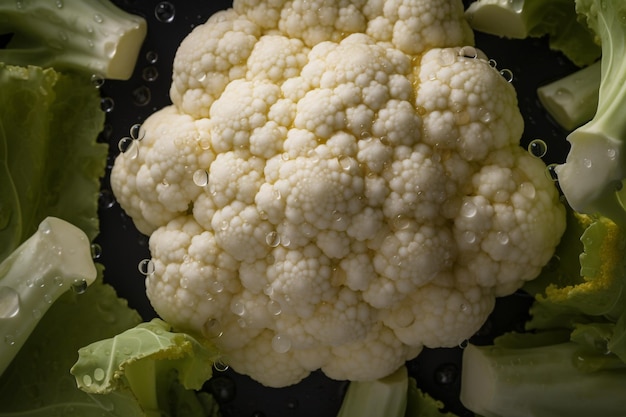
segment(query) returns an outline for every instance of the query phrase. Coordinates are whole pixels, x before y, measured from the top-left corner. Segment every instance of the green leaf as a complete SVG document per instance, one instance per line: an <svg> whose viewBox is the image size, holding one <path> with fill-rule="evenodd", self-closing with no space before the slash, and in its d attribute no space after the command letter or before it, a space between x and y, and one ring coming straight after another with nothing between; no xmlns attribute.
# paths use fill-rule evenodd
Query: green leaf
<svg viewBox="0 0 626 417"><path fill-rule="evenodd" d="M0 183L3 199L0 215L0 254L0 261L36 231L38 225L45 217L52 216L66 220L83 230L91 241L97 235L99 226L97 212L100 178L104 174L108 145L95 141L104 124L104 114L100 107L100 94L86 75L60 73L50 69L11 66L0 63L0 171L3 175Z"/></svg>
<svg viewBox="0 0 626 417"><path fill-rule="evenodd" d="M172 371L176 374L176 379L186 390L198 390L212 375L213 364L219 357L219 353L214 347L194 338L189 334L173 332L170 325L159 319L154 319L117 335L112 338L99 341L79 349L79 358L71 370L80 389L93 394L107 394L121 390L130 389L147 415L159 415L160 410L167 409L172 405L169 401Z"/></svg>
<svg viewBox="0 0 626 417"><path fill-rule="evenodd" d="M456 415L452 413L443 411L445 405L440 401L436 400L427 393L419 389L414 378L409 378L407 402L407 405L405 417L456 417Z"/></svg>

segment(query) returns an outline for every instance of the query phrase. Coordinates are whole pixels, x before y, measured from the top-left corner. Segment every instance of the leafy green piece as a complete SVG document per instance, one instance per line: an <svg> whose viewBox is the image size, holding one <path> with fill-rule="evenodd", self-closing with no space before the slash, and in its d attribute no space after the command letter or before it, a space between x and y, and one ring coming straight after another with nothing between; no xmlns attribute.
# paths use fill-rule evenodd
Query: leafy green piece
<svg viewBox="0 0 626 417"><path fill-rule="evenodd" d="M576 0L576 9L587 25L595 33L602 50L601 65L601 75L597 111L590 121L571 132L568 137L571 147L565 163L556 167L560 187L572 208L578 212L590 214L600 214L609 218L621 226L626 226L626 212L621 202L622 196L623 181L626 176L626 149L624 145L626 134L626 116L624 112L626 101L626 16L626 3L621 0Z"/></svg>
<svg viewBox="0 0 626 417"><path fill-rule="evenodd" d="M0 188L3 198L0 204L0 261L7 257L22 242L34 233L42 220L49 216L59 217L75 225L84 231L91 241L97 234L99 226L97 212L100 178L104 173L108 148L106 144L95 142L104 122L104 113L101 109L99 93L86 75L63 74L48 68L11 66L0 63L0 172Z"/></svg>
<svg viewBox="0 0 626 417"><path fill-rule="evenodd" d="M131 391L147 416L161 416L164 410L168 410L168 415L179 406L183 391L179 388L175 389L181 396L178 401L171 401L172 383L178 380L183 390L199 390L212 375L213 364L218 360L219 354L215 347L184 333L173 332L170 325L158 318L151 321L140 324L111 338L95 342L80 349L78 360L71 369L79 388L91 394L108 394L127 390ZM205 414L188 414L197 416L217 413L214 403L208 402L205 394L197 397L186 394L184 402L187 411L193 408Z"/></svg>
<svg viewBox="0 0 626 417"><path fill-rule="evenodd" d="M409 378L408 385L408 391L406 412L404 417L456 417L456 415L450 412L443 412L444 404L440 401L436 400L427 393L419 389L414 378Z"/></svg>
<svg viewBox="0 0 626 417"><path fill-rule="evenodd" d="M33 65L43 67L53 67L58 70L74 70L111 79L129 79L133 72L139 51L147 31L147 25L143 18L128 13L117 7L109 0L18 0L0 2L0 34L12 34L11 38L5 49L0 49L0 62L20 66Z"/></svg>
<svg viewBox="0 0 626 417"><path fill-rule="evenodd" d="M128 393L120 392L104 397L90 395L77 389L75 379L68 371L76 359L78 348L104 337L111 337L141 322L139 314L128 307L126 301L118 298L113 287L102 283L102 269L99 265L99 278L84 291L67 291L54 302L0 378L0 416L45 417L60 415L68 417L139 417L143 415L133 396ZM13 348L5 344L2 349Z"/></svg>
<svg viewBox="0 0 626 417"><path fill-rule="evenodd" d="M589 65L599 58L601 51L595 41L592 33L585 25L578 21L574 0L477 0L470 4L466 12L466 17L472 28L478 31L507 38L520 39L549 36L549 44L551 49L564 53L575 65L582 66Z"/></svg>

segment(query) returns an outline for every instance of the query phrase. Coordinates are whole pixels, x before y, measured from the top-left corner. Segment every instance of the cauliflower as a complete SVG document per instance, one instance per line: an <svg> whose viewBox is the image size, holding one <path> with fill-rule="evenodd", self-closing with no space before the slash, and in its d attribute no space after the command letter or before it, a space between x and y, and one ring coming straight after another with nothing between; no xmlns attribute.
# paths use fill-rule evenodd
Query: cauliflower
<svg viewBox="0 0 626 417"><path fill-rule="evenodd" d="M177 50L170 95L173 103L147 118L138 150L118 155L110 179L119 203L142 233L149 235L154 272L146 278L147 295L158 314L177 329L209 338L220 348L231 368L271 387L293 385L318 368L333 379L369 380L387 376L426 347L454 347L476 332L493 309L495 298L510 294L535 277L551 257L565 226L565 215L554 184L545 174L545 166L518 145L524 127L513 86L473 46L473 34L465 21L461 2L453 0L266 0L235 0L233 8L217 13L190 33Z"/></svg>

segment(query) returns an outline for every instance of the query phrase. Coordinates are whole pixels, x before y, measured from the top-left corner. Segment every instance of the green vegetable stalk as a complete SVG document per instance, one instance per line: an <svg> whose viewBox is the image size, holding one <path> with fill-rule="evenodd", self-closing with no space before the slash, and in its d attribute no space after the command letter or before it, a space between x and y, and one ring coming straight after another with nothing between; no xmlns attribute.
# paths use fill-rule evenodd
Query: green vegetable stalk
<svg viewBox="0 0 626 417"><path fill-rule="evenodd" d="M466 12L467 19L474 30L506 38L519 39L548 36L550 48L561 52L575 64L579 66L591 65L600 55L600 47L594 42L593 35L586 26L578 21L574 0L478 0L471 3Z"/></svg>
<svg viewBox="0 0 626 417"><path fill-rule="evenodd" d="M626 213L621 202L620 192L623 180L626 176L626 149L623 142L626 137L626 59L626 3L620 0L576 0L576 9L580 16L584 17L586 23L596 34L602 47L601 70L601 79L597 110L592 120L572 132L568 137L571 147L565 163L556 168L560 186L570 205L577 211L592 214L598 213L608 217L622 226L626 226Z"/></svg>
<svg viewBox="0 0 626 417"><path fill-rule="evenodd" d="M97 272L92 260L90 243L84 232L66 221L57 218L49 217L41 223L36 233L0 264L0 336L5 341L0 353L0 374L4 371L52 303L62 294L70 288L83 292L96 278Z"/></svg>
<svg viewBox="0 0 626 417"><path fill-rule="evenodd" d="M337 417L375 417L379 416L394 417L404 417L407 405L408 375L406 367L402 366L397 371L386 377L381 379L370 381L354 381L350 383Z"/></svg>
<svg viewBox="0 0 626 417"><path fill-rule="evenodd" d="M585 370L585 361L593 360L593 356L586 356L576 343L565 342L533 347L514 346L477 346L471 345L466 348L463 358L461 402L471 410L484 417L572 417L583 416L624 417L626 408L626 398L624 394L624 381L626 381L626 365L622 364L615 369L596 369L592 372Z"/></svg>
<svg viewBox="0 0 626 417"><path fill-rule="evenodd" d="M562 78L545 85L540 86L537 90L537 95L544 108L562 128L570 131L582 125L592 119L596 112L601 78L601 69L600 60L596 62Z"/></svg>
<svg viewBox="0 0 626 417"><path fill-rule="evenodd" d="M137 58L138 53L145 37L147 29L145 20L141 17L130 14L118 8L109 0L15 0L0 2L0 34L12 34L11 40L5 49L0 49L0 62L21 66L33 65L43 67L53 67L58 70L77 70L109 79L128 79L132 74Z"/></svg>

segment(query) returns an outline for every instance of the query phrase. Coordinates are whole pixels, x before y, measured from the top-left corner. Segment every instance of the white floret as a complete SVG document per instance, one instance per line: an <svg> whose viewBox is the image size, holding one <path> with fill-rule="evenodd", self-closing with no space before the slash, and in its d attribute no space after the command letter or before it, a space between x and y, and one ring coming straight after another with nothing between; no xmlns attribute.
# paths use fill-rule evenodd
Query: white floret
<svg viewBox="0 0 626 417"><path fill-rule="evenodd" d="M518 109L513 86L503 82L503 76L485 60L474 56L477 52L472 48L471 56L467 57L462 47L448 49L433 49L427 52L422 59L419 77L420 83L415 106L424 113L423 120L425 130L430 133L424 138L426 143L441 148L452 149L468 160L482 159L495 149L517 145L523 129L523 121Z"/></svg>
<svg viewBox="0 0 626 417"><path fill-rule="evenodd" d="M150 116L143 124L142 130L146 134L135 140L130 149L118 157L111 173L111 183L118 201L135 221L138 229L148 235L158 227L188 210L193 201L203 190L194 181L194 173L209 166L215 157L215 153L208 145L207 119L195 119L186 114L182 114L173 106L168 106Z"/></svg>
<svg viewBox="0 0 626 417"><path fill-rule="evenodd" d="M476 329L482 325L493 308L495 298L486 290L469 291L463 292L456 288L443 285L437 285L433 283L413 292L401 302L397 304L387 312L383 319L386 325L393 329L394 333L404 344L413 345L417 342L422 343L427 347L456 346L461 344L472 335L466 329Z"/></svg>
<svg viewBox="0 0 626 417"><path fill-rule="evenodd" d="M421 347L407 345L400 342L391 330L387 326L379 325L373 328L364 339L354 342L332 347L329 361L322 368L325 374L332 378L340 380L369 380L376 379L378 375L388 375L404 364L407 359L416 357L422 349Z"/></svg>
<svg viewBox="0 0 626 417"><path fill-rule="evenodd" d="M267 117L270 107L278 100L280 93L279 87L267 81L253 81L237 80L229 83L218 100L214 101L210 111L210 130L213 149L218 152L223 152L244 147L249 147L251 134L255 129L263 127L267 121Z"/></svg>
<svg viewBox="0 0 626 417"><path fill-rule="evenodd" d="M247 64L248 71L246 77L249 80L256 79L264 81L270 81L277 85L288 79L299 75L301 69L307 61L308 50L299 39L290 38L285 36L273 35L268 35L260 38L254 47L248 59Z"/></svg>
<svg viewBox="0 0 626 417"><path fill-rule="evenodd" d="M230 10L214 13L206 23L195 27L179 46L173 68L173 81L170 90L170 96L174 104L184 112L195 117L207 117L212 104L219 97L230 82L236 79L243 78L247 72L246 62L261 33L260 28L249 20Z"/></svg>
<svg viewBox="0 0 626 417"><path fill-rule="evenodd" d="M462 2L443 1L387 0L383 2L370 2L366 10L369 23L366 33L379 41L392 43L397 49L409 54L420 54L430 49L462 45L473 44L473 32L465 25Z"/></svg>

